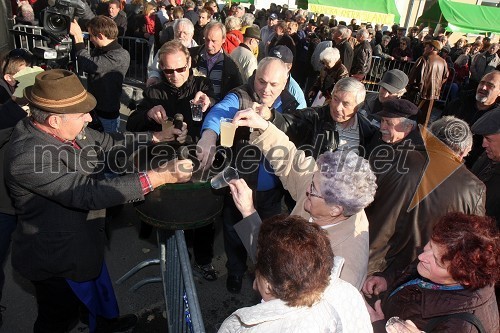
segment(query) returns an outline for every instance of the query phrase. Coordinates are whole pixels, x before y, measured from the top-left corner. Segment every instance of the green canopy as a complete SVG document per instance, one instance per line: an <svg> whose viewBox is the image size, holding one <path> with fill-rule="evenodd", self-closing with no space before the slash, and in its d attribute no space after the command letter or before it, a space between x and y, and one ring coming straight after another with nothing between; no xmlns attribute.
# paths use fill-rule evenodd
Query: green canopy
<svg viewBox="0 0 500 333"><path fill-rule="evenodd" d="M449 31L453 32L474 33L485 33L489 32L500 33L500 8L476 5L454 2L447 0L439 0L418 18L418 24L422 23L430 25L435 25L439 23Z"/></svg>
<svg viewBox="0 0 500 333"><path fill-rule="evenodd" d="M358 18L363 21L370 22L388 24L399 23L400 19L400 15L396 7L394 0L321 0L308 0L308 10L313 12L320 13L327 15L333 15L350 18ZM303 1L299 1L302 6Z"/></svg>

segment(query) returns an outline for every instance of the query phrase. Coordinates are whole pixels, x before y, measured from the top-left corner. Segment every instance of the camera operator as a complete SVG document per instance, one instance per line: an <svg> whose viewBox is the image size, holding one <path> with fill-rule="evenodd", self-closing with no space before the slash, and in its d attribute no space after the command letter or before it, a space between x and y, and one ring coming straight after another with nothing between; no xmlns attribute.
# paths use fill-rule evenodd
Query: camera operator
<svg viewBox="0 0 500 333"><path fill-rule="evenodd" d="M97 100L97 104L94 111L102 125L104 132L111 133L119 131L120 117L120 98L122 91L122 84L130 63L130 54L117 42L118 32L118 28L115 22L111 18L104 16L96 16L86 25L90 36L90 41L94 44L95 48L89 52L85 46L82 31L76 20L71 23L70 34L75 38L75 52L80 69L89 74L87 83L89 92L93 94Z"/></svg>

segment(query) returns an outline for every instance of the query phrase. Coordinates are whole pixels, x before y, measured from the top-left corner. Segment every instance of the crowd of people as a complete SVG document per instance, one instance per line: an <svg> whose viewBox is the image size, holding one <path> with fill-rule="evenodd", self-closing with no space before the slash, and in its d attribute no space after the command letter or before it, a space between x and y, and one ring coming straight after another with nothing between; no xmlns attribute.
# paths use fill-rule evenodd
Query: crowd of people
<svg viewBox="0 0 500 333"><path fill-rule="evenodd" d="M387 30L380 24L337 21L336 16L317 15L272 4L268 10L234 3L221 9L215 1L156 1L87 1L88 18L70 23L75 61L87 75L87 89L73 72L61 69L37 70L30 50L14 49L1 58L0 101L0 194L0 262L4 264L12 240L12 266L35 286L38 311L34 332L67 332L84 314L91 332L122 332L137 323L136 315L120 315L104 259L105 223L110 223L110 207L140 201L162 184L190 181L194 165L207 171L218 157L222 118L229 118L237 126L234 141L223 157L239 172L239 179L228 184L221 216L227 272L226 287L230 293L240 294L249 259L255 264L254 288L262 297L261 304L236 310L220 327L220 332L391 332L389 317L403 318L397 332L499 332L499 308L494 290L500 279L500 106L499 46L485 37L468 44L464 37L450 47L445 32L422 26L407 28L396 25ZM133 55L118 42L121 35L148 39L147 77L142 98L123 126L119 108L122 85ZM138 147L162 143L195 145L197 161L176 159L146 172L116 166L117 146L128 157ZM208 282L218 279L219 273L213 266L214 223L193 231L193 266ZM441 99L443 89L451 92L444 108L436 113L434 102ZM192 118L191 105L198 103L203 112L202 121ZM37 14L48 4L38 0L31 3ZM184 118L180 126L165 125L179 114ZM139 237L148 237L152 227L143 223ZM30 3L22 0L17 16L24 15ZM87 49L83 31L87 31L93 48ZM376 91L367 91L365 83L376 83ZM5 279L1 269L0 288Z"/></svg>

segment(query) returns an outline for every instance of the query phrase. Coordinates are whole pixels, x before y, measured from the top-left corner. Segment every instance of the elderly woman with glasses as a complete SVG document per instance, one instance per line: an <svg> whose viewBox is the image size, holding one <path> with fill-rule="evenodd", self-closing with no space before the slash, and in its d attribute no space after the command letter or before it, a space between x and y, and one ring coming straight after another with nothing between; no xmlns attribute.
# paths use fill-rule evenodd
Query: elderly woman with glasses
<svg viewBox="0 0 500 333"><path fill-rule="evenodd" d="M292 212L293 215L299 215L323 228L327 233L334 253L345 258L345 264L340 277L360 289L367 273L368 253L368 221L363 209L373 201L376 189L375 176L369 166L368 162L353 152L346 151L327 152L321 155L317 162L303 151L298 150L288 137L275 126L262 118L256 111L265 112L264 107L239 111L232 121L239 126L247 126L254 129L249 141L260 148L284 186L290 193L296 204ZM260 220L253 207L251 191L244 181L237 181L230 184L232 194L236 205L245 219L234 226L243 239L251 256L255 251L255 244L250 237L255 236Z"/></svg>
<svg viewBox="0 0 500 333"><path fill-rule="evenodd" d="M237 310L224 321L218 332L298 332L302 333L315 332L355 332L360 333L372 331L368 313L361 295L353 286L338 278L338 266L334 264L334 257L327 234L320 226L298 216L290 216L278 215L267 220L262 224L258 235L257 256L254 285L254 289L261 293L262 303Z"/></svg>
<svg viewBox="0 0 500 333"><path fill-rule="evenodd" d="M376 301L373 308L367 304L375 332L385 332L386 319L396 316L413 322L416 327L399 328L398 332L453 332L500 332L497 300L495 296L495 284L500 280L500 234L493 219L485 217L460 213L447 213L436 223L429 241L416 261L408 266L401 276L369 276L362 290L370 299L374 296L381 299Z"/></svg>
<svg viewBox="0 0 500 333"><path fill-rule="evenodd" d="M349 72L346 67L342 63L338 48L328 47L320 53L320 61L323 65L319 76L309 93L309 98L312 98L319 93L322 95L318 97L324 97L325 101L323 104L328 104L335 84L339 79L349 76Z"/></svg>

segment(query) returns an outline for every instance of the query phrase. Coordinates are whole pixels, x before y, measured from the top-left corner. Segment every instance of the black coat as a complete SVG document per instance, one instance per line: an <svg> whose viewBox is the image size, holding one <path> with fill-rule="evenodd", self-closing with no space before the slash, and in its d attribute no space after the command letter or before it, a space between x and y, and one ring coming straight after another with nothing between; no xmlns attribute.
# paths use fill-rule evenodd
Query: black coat
<svg viewBox="0 0 500 333"><path fill-rule="evenodd" d="M325 151L335 151L338 146L338 134L335 128L336 123L332 118L330 113L329 104L321 107L315 107L297 110L284 114L275 113L273 123L281 130L287 134L292 142L298 147L306 145L313 148L313 157L316 158ZM370 123L368 119L359 113L357 115L359 129L360 145L363 151L370 141L376 130Z"/></svg>
<svg viewBox="0 0 500 333"><path fill-rule="evenodd" d="M168 117L173 117L177 113L183 114L185 123L187 123L188 133L193 139L200 136L202 121L198 122L193 121L189 101L194 98L195 94L199 91L203 92L212 98L212 105L214 104L212 84L209 79L201 76L193 76L192 72L185 84L179 88L172 86L165 80L146 89L143 94L144 98L133 113L129 117L126 125L127 130L135 132L148 130L157 131L161 131L161 125L151 120L147 116L147 112L153 107L160 104L165 110Z"/></svg>
<svg viewBox="0 0 500 333"><path fill-rule="evenodd" d="M11 134L15 126L19 121L27 116L27 113L17 104L10 98L4 105L0 106L0 212L3 213L13 215L15 214L13 203L8 193L7 187L5 183L4 171L5 163L5 152L7 151Z"/></svg>
<svg viewBox="0 0 500 333"><path fill-rule="evenodd" d="M87 83L89 92L96 98L97 104L95 108L98 116L108 119L119 118L120 102L120 98L122 91L122 85L130 64L130 56L128 52L115 40L106 46L101 48L95 48L89 53L85 47L84 43L79 43L75 45L76 53L79 66L79 70L81 70L88 73Z"/></svg>
<svg viewBox="0 0 500 333"><path fill-rule="evenodd" d="M7 162L5 175L7 184L14 201L15 211L18 218L18 225L12 239L12 265L21 275L30 280L38 281L53 277L68 278L79 282L94 279L100 274L104 257L105 235L104 229L105 215L105 208L145 199L138 173L131 173L110 179L104 177L105 154L116 147L124 147L129 149L141 139L144 144L151 143L152 137L151 133L138 135L116 133L112 135L87 129L85 139L75 141L82 149L76 149L69 145L40 130L28 117L17 124L12 133L9 149L6 153Z"/></svg>

